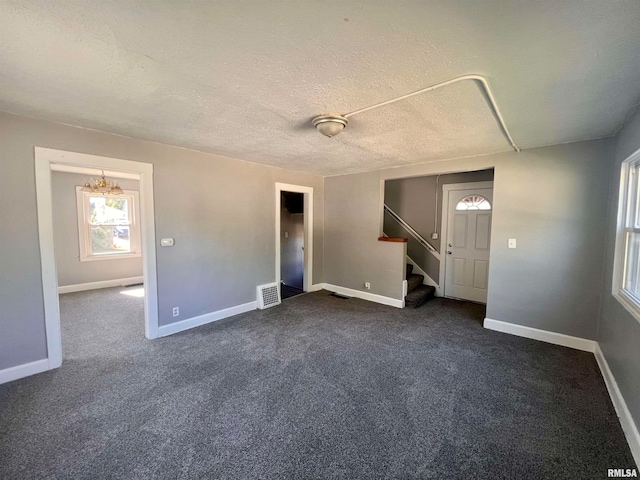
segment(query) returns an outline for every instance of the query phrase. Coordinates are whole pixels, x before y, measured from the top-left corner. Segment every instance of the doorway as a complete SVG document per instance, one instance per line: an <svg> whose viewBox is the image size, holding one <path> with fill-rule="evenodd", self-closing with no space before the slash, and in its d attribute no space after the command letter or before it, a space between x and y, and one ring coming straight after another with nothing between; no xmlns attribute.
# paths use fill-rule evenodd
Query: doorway
<svg viewBox="0 0 640 480"><path fill-rule="evenodd" d="M477 183L453 184L443 186L442 225L444 252L444 260L441 264L441 276L445 297L466 300L486 304L487 300L489 263L493 201L493 182L479 182Z"/></svg>
<svg viewBox="0 0 640 480"><path fill-rule="evenodd" d="M313 187L276 183L276 207L275 211L276 223L275 233L276 245L276 268L275 275L281 298L287 298L311 290L312 284L313 240Z"/></svg>
<svg viewBox="0 0 640 480"><path fill-rule="evenodd" d="M281 191L281 208L280 212L281 218L280 232L281 236L281 293L282 299L288 298L303 293L304 263L304 193Z"/></svg>
<svg viewBox="0 0 640 480"><path fill-rule="evenodd" d="M139 187L140 240L142 255L142 269L144 281L144 311L145 337L155 339L158 335L158 316L155 235L153 191L153 166L150 164L51 149L35 147L35 162L37 205L45 317L45 324L48 358L48 369L59 368L62 363L62 347L57 270L54 246L54 234L52 196L52 165L63 166L129 173L138 177Z"/></svg>
<svg viewBox="0 0 640 480"><path fill-rule="evenodd" d="M51 175L54 245L58 285L63 361L78 361L84 364L107 356L113 345L144 337L144 297L139 193L139 175L121 172L96 170L59 164L51 164ZM85 187L87 183L93 187L103 174L109 187L116 185L115 193L104 193L98 190Z"/></svg>

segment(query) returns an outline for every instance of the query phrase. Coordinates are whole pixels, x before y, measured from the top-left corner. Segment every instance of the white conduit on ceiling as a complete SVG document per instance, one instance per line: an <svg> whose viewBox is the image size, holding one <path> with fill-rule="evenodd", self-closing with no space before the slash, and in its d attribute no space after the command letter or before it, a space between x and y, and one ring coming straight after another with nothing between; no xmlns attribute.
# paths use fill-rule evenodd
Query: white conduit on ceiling
<svg viewBox="0 0 640 480"><path fill-rule="evenodd" d="M487 81L482 75L471 74L454 78L450 80L433 85L399 97L342 115L345 118L365 112L373 109L391 104L423 93L431 91L459 82L469 80L479 82L482 86L486 94L498 122L510 144L516 152L520 152L520 148L515 144L509 132Z"/></svg>

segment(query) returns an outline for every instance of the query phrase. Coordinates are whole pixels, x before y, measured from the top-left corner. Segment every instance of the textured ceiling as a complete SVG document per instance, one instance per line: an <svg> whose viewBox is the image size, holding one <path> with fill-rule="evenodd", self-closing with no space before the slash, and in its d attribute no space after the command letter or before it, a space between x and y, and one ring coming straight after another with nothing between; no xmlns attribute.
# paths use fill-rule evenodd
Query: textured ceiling
<svg viewBox="0 0 640 480"><path fill-rule="evenodd" d="M451 158L510 150L479 87L472 82L461 83L352 117L345 132L329 140L313 130L310 120L319 113L346 113L467 73L486 75L515 142L523 149L613 135L640 96L640 3L636 1L427 1L231 1L33 0L0 0L0 110L216 153L255 162L324 175L334 175Z"/></svg>

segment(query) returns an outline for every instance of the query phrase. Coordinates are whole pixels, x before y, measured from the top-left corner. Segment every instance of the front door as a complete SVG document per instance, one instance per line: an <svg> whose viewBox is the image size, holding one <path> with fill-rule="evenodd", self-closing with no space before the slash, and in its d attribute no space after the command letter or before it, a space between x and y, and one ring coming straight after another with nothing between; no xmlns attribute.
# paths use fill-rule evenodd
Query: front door
<svg viewBox="0 0 640 480"><path fill-rule="evenodd" d="M473 301L487 304L487 296L492 206L493 188L476 188L478 189L450 190L448 196L447 226L444 252L445 268L445 287L444 296Z"/></svg>

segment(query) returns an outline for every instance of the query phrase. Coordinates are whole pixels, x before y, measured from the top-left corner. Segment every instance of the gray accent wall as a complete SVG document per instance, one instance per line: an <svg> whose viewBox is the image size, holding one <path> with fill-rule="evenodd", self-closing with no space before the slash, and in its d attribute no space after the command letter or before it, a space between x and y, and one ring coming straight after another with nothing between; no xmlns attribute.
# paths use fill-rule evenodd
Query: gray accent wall
<svg viewBox="0 0 640 480"><path fill-rule="evenodd" d="M382 206L383 184L380 178L380 172L368 172L360 174L325 178L325 283L401 300L402 296L402 284L405 272L406 243L380 242L377 237L382 236ZM367 291L364 287L365 282L371 283L371 290Z"/></svg>
<svg viewBox="0 0 640 480"><path fill-rule="evenodd" d="M370 240L378 234L382 221L381 206L385 180L494 168L494 198L487 317L516 324L595 340L599 312L605 237L603 226L606 221L613 152L613 139L604 139L472 158L437 162L360 174L325 178L325 281L363 290L360 283L368 278L379 292L400 300L401 295L392 295L395 280L389 278L388 271L393 268L385 251ZM517 238L518 249L507 249L507 238Z"/></svg>
<svg viewBox="0 0 640 480"><path fill-rule="evenodd" d="M80 261L76 190L76 186L84 184L87 179L87 175L57 171L52 173L52 199L54 230L54 241L58 282L58 286L64 286L142 276L142 258L111 258L107 260L93 261ZM121 189L139 191L139 181L130 179L117 179Z"/></svg>
<svg viewBox="0 0 640 480"><path fill-rule="evenodd" d="M612 296L613 271L620 176L620 166L623 161L640 148L640 109L635 113L616 137L615 160L612 167L611 186L608 217L606 225L607 241L605 256L605 271L602 292L602 311L599 325L598 338L601 349L614 376L636 425L640 427L640 323Z"/></svg>
<svg viewBox="0 0 640 480"><path fill-rule="evenodd" d="M280 182L314 187L314 240L313 283L323 283L323 258L324 180L320 177L256 164L221 156L8 114L0 112L0 216L4 228L0 229L0 370L46 358L46 348L35 186L34 146L85 153L154 164L156 239L174 237L175 247L157 247L157 265L160 326L256 300L256 286L275 281L275 183ZM173 319L171 312L172 306L179 306L181 315Z"/></svg>

